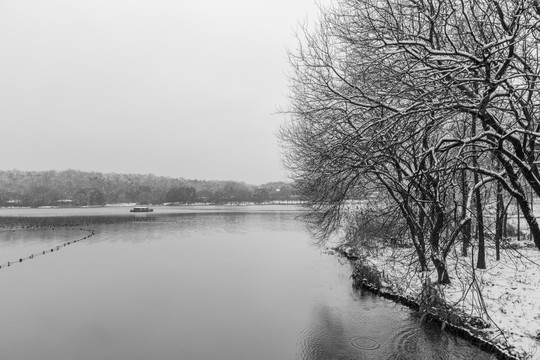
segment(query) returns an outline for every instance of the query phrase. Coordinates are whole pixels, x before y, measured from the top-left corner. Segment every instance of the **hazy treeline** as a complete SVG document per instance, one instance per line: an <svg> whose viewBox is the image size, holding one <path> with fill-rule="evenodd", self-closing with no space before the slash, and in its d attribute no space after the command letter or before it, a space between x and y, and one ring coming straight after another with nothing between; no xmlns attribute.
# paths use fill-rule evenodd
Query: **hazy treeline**
<svg viewBox="0 0 540 360"><path fill-rule="evenodd" d="M216 203L226 203L283 201L292 200L291 184L283 182L274 182L257 186L235 181L218 181L192 180L151 175L86 172L74 170L58 171L12 171L0 171L0 206L28 206L32 207L61 205L71 206L101 205L115 203L130 203L151 204L176 202L181 203L193 203L197 202Z"/></svg>

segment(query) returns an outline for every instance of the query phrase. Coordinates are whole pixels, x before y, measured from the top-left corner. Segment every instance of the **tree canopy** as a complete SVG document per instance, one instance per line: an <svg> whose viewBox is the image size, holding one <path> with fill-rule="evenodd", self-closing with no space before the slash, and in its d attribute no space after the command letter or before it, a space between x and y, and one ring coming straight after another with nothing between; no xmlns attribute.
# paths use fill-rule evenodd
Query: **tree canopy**
<svg viewBox="0 0 540 360"><path fill-rule="evenodd" d="M423 269L429 258L439 273L441 281L445 281L444 259L460 237L470 240L470 224L473 218L482 230L482 192L491 183L500 185L507 196L516 201L528 224L536 246L540 248L540 229L532 209L529 192L540 196L540 176L538 164L540 132L538 79L539 71L540 6L537 0L513 0L507 1L477 0L337 0L324 10L317 28L301 32L299 50L291 53L291 120L280 130L287 162L300 195L311 204L311 217L321 236L327 236L339 229L350 210L351 199L376 193L388 204L388 212L402 217ZM483 246L483 237L479 236L479 246Z"/></svg>

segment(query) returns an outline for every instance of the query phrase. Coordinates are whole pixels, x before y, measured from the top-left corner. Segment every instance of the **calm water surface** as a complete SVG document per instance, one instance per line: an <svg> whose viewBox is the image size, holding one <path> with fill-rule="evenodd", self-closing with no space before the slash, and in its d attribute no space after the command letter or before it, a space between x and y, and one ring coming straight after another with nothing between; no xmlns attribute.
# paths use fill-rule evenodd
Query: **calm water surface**
<svg viewBox="0 0 540 360"><path fill-rule="evenodd" d="M420 323L409 310L384 299L352 290L349 266L315 248L292 207L230 207L226 208L192 208L156 209L153 221L94 226L97 235L53 253L0 270L1 306L0 354L7 359L89 359L276 359L337 360L388 359L491 359L489 355L431 326ZM0 264L80 237L83 231L57 230L0 232ZM59 215L61 211L18 210L13 212L1 210L0 215ZM110 215L124 213L127 209L103 210ZM68 215L85 215L89 210L71 210Z"/></svg>

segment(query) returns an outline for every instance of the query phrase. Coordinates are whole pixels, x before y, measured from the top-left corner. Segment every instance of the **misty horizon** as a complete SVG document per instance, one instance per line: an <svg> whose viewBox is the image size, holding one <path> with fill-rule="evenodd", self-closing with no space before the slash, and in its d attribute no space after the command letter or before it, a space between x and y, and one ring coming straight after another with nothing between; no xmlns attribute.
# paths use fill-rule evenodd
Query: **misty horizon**
<svg viewBox="0 0 540 360"><path fill-rule="evenodd" d="M196 2L101 0L86 2L56 0L44 1L6 2L0 15L0 44L3 50L3 65L0 69L0 116L6 131L0 146L3 155L1 167L38 171L75 168L88 171L159 174L163 176L212 179L240 179L249 183L261 183L268 179L284 181L288 175L281 162L281 151L275 135L286 116L273 114L288 103L288 68L287 49L296 47L295 29L302 20L317 10L313 0L281 1L255 4L247 0Z"/></svg>

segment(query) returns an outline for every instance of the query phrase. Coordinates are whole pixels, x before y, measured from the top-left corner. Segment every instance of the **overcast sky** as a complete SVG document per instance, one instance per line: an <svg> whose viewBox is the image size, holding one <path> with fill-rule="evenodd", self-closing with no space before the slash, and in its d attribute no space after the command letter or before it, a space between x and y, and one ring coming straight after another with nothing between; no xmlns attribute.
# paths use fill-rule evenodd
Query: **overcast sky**
<svg viewBox="0 0 540 360"><path fill-rule="evenodd" d="M295 29L302 20L318 18L314 0L216 0L198 1L174 0L0 0L0 116L2 127L0 146L0 169L43 170L79 169L103 172L142 173L197 179L239 180L254 184L286 179L275 134L285 116L273 114L287 103L287 48L296 48Z"/></svg>

